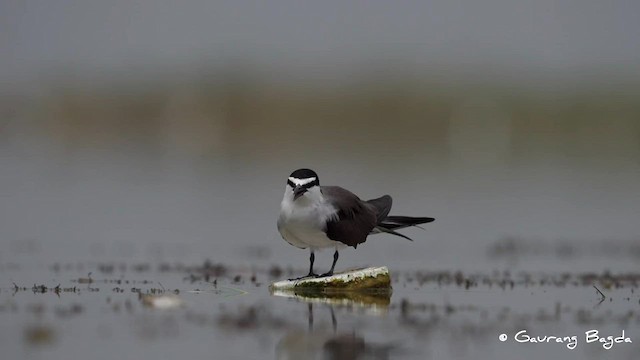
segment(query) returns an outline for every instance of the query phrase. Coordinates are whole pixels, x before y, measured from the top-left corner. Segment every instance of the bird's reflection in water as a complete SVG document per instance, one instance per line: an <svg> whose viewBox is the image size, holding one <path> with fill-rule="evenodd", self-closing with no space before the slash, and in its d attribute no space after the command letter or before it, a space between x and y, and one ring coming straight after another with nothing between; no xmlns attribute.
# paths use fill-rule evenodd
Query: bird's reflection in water
<svg viewBox="0 0 640 360"><path fill-rule="evenodd" d="M277 297L283 297L298 300L296 301L312 304L324 304L336 309L345 309L354 312L377 316L386 314L390 305L391 295L391 291L341 291L327 292L296 290L271 290L271 295Z"/></svg>
<svg viewBox="0 0 640 360"><path fill-rule="evenodd" d="M386 313L386 309L390 302L390 293L383 294L365 293L308 294L300 293L276 293L272 295L289 297L306 303L308 328L307 332L301 331L290 331L277 343L275 351L276 359L282 360L307 359L339 360L358 359L387 359L396 346L367 343L364 338L357 329L340 329L336 315L336 311L349 310L378 315ZM331 325L329 328L328 323L326 319L330 317ZM328 309L328 313L324 310Z"/></svg>

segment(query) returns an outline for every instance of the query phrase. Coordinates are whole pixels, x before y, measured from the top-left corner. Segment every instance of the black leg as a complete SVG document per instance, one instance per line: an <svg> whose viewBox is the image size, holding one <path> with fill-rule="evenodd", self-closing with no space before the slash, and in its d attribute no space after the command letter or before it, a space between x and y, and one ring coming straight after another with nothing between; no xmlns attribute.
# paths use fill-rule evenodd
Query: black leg
<svg viewBox="0 0 640 360"><path fill-rule="evenodd" d="M315 259L314 251L312 250L311 249L310 256L310 262L309 273L306 275L298 278L288 279L291 281L303 279L313 277L318 277L318 275L313 272L313 267Z"/></svg>
<svg viewBox="0 0 640 360"><path fill-rule="evenodd" d="M328 272L321 275L319 275L323 277L326 276L332 276L335 268L335 266L339 257L339 254L337 248L336 250L333 257L333 262L331 268Z"/></svg>
<svg viewBox="0 0 640 360"><path fill-rule="evenodd" d="M315 259L315 256L313 250L310 253L310 266L308 276L313 276L315 275L313 271L313 267Z"/></svg>

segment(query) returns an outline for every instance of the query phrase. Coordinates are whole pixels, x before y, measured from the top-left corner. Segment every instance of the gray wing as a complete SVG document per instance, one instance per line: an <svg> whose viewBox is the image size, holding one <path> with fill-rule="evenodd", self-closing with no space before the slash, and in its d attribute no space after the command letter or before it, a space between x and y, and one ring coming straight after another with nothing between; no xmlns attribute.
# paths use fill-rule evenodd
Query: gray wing
<svg viewBox="0 0 640 360"><path fill-rule="evenodd" d="M349 246L356 248L358 244L365 242L366 238L376 225L378 220L377 212L377 207L360 199L348 190L335 186L322 186L321 190L326 199L337 209L337 217L327 222L326 229L327 236L332 240L341 242Z"/></svg>
<svg viewBox="0 0 640 360"><path fill-rule="evenodd" d="M385 219L389 213L391 209L392 205L392 199L389 195L385 195L379 198L368 200L367 203L373 206L376 210L377 220L377 224L381 223Z"/></svg>

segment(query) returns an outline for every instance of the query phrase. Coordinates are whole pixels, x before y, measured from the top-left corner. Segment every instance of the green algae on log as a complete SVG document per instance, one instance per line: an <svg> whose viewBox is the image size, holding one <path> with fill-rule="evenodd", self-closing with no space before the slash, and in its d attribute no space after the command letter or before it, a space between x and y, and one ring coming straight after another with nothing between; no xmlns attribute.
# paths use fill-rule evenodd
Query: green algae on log
<svg viewBox="0 0 640 360"><path fill-rule="evenodd" d="M311 291L328 292L335 291L366 290L391 291L391 282L388 267L372 267L361 269L351 270L335 274L331 276L315 278L305 278L297 280L285 280L272 283L269 288L273 291L278 290L296 290Z"/></svg>

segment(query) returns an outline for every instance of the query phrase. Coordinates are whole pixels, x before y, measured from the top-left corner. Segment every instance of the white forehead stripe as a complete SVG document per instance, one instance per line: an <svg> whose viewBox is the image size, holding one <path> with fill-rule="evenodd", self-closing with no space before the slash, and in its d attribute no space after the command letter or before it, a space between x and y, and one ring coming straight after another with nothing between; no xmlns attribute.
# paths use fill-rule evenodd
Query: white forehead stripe
<svg viewBox="0 0 640 360"><path fill-rule="evenodd" d="M303 179L299 179L294 177L289 177L288 179L295 184L299 186L301 186L312 182L316 180L316 177L312 177Z"/></svg>

